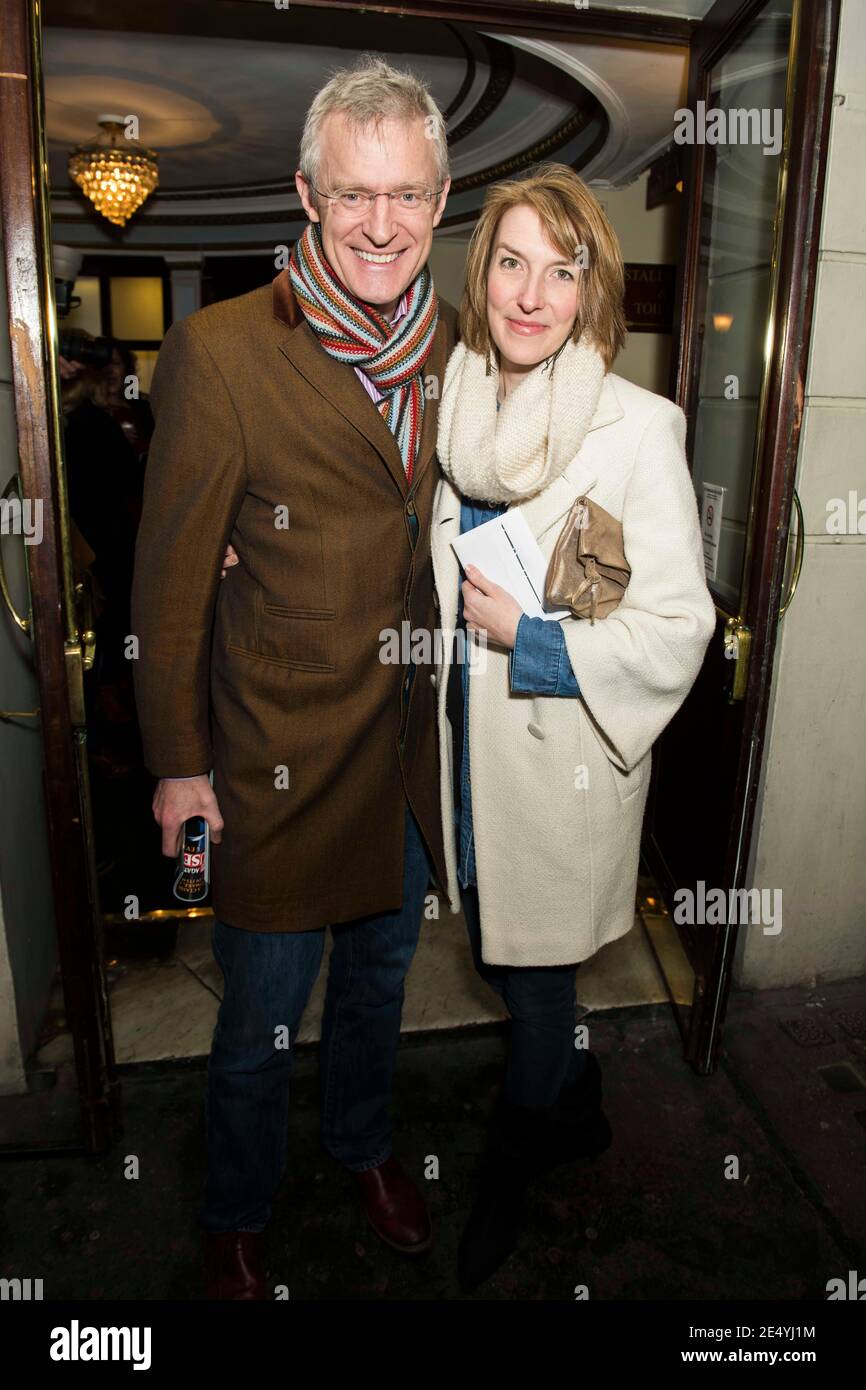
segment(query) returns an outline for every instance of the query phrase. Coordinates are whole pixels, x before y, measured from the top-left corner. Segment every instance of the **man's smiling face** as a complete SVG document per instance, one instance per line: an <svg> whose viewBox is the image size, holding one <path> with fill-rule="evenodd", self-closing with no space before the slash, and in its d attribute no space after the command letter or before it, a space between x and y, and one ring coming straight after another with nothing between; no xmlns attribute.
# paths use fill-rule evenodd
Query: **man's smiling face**
<svg viewBox="0 0 866 1390"><path fill-rule="evenodd" d="M369 209L356 214L346 210L337 202L319 198L299 173L295 182L308 217L321 223L324 255L352 295L391 316L405 291L428 261L434 229L441 219L450 180L431 203L408 213L392 206L388 198L378 197ZM350 123L343 112L335 111L325 117L320 134L320 161L315 185L327 193L343 190L382 192L408 188L437 189L435 144L426 135L422 117L408 121L387 119L363 129Z"/></svg>

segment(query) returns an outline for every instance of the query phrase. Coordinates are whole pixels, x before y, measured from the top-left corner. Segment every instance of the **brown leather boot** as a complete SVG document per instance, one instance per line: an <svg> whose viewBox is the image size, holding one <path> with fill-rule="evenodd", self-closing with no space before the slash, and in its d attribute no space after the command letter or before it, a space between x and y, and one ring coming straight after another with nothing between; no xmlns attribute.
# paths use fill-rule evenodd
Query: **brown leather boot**
<svg viewBox="0 0 866 1390"><path fill-rule="evenodd" d="M395 1157L391 1156L378 1167L355 1174L363 1209L372 1228L385 1243L402 1253L413 1255L425 1253L432 1247L432 1226L425 1202L420 1192Z"/></svg>
<svg viewBox="0 0 866 1390"><path fill-rule="evenodd" d="M245 1231L206 1232L205 1253L206 1275L206 1299L211 1300L266 1300L268 1296L265 1277L264 1254L264 1237L262 1233Z"/></svg>

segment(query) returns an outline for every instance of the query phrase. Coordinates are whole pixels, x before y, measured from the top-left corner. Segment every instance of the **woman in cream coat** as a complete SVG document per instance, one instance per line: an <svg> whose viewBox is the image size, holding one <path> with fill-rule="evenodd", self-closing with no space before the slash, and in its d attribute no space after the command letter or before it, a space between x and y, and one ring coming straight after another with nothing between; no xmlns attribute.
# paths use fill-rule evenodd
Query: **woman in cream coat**
<svg viewBox="0 0 866 1390"><path fill-rule="evenodd" d="M614 232L587 186L566 165L541 165L528 177L491 187L471 243L460 321L461 341L449 360L440 405L438 451L444 475L435 502L431 542L441 626L446 634L466 624L471 645L487 634L477 653L445 642L436 675L441 761L441 798L451 910L464 909L478 971L504 999L513 1020L505 1087L494 1121L475 1206L460 1247L460 1275L465 1290L486 1279L515 1245L525 1184L535 1173L580 1154L596 1155L610 1143L597 1061L575 1038L575 972L578 964L632 928L640 841L654 743L680 706L698 674L716 617L705 579L696 499L684 452L685 420L678 406L611 373L610 367L625 338L622 260ZM508 508L520 509L547 558L576 498L586 494L620 522L631 577L620 604L602 620L529 618L510 595L474 570L462 577L451 541Z"/></svg>

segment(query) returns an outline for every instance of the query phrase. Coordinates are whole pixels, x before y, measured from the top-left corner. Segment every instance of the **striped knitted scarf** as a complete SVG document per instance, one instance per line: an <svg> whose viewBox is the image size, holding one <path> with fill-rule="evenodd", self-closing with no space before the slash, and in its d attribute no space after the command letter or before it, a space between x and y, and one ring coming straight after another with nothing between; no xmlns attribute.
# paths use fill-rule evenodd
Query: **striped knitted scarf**
<svg viewBox="0 0 866 1390"><path fill-rule="evenodd" d="M311 221L293 247L289 264L289 275L296 298L308 322L325 351L334 358L360 368L384 397L377 405L399 448L407 480L410 484L420 439L424 405L422 371L431 347L438 320L438 304L429 269L425 266L408 288L407 312L393 327L376 307L361 301L351 294L328 262L323 251L320 225Z"/></svg>

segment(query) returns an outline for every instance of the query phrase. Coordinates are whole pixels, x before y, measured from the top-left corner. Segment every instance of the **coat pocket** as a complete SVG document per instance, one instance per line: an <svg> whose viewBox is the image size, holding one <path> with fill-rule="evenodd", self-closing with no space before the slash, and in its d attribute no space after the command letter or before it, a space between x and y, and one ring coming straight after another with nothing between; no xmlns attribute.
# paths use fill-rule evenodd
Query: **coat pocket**
<svg viewBox="0 0 866 1390"><path fill-rule="evenodd" d="M334 634L335 610L319 608L297 608L267 603L259 598L257 610L255 651L246 651L247 655L260 657L274 663L298 670L327 672L336 670L334 658Z"/></svg>
<svg viewBox="0 0 866 1390"><path fill-rule="evenodd" d="M631 799L640 790L649 771L649 763L651 754L647 753L628 773L624 773L608 759L608 764L621 802L625 802Z"/></svg>

